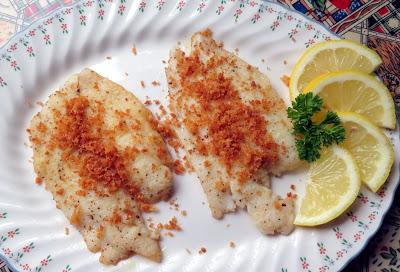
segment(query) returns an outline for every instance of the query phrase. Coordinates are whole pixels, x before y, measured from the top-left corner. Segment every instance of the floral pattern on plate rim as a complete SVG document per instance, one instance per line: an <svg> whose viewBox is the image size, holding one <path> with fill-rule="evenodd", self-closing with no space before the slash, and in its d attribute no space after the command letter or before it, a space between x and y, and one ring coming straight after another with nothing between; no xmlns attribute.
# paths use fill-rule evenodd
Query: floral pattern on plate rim
<svg viewBox="0 0 400 272"><path fill-rule="evenodd" d="M48 17L19 34L19 39L8 44L2 48L3 52L0 56L0 62L7 63L12 71L17 72L22 70L13 56L17 50L23 50L28 58L34 58L36 54L29 41L31 37L40 36L44 45L52 46L52 39L47 28L51 25L58 24L59 32L67 36L70 32L69 26L65 21L66 16L73 16L77 11L78 25L85 27L88 16L87 12L97 6L99 8L95 16L97 20L103 21L109 10L105 6L114 3L119 3L116 11L120 16L124 16L127 10L126 0L87 0L73 6L65 8ZM313 266L310 256L300 256L298 271L314 271L325 272L330 270L337 260L345 257L356 243L361 241L365 232L376 219L377 215L381 212L381 203L387 188L383 187L378 194L381 199L377 202L371 201L361 193L358 197L358 202L362 205L367 205L373 209L366 220L362 220L352 211L347 212L347 216L351 222L357 225L357 232L344 234L339 227L333 227L330 233L341 249L335 252L330 252L323 242L318 242L315 246L316 253L322 257L324 262L322 266ZM222 15L228 2L239 2L238 7L231 16L236 23L241 19L244 9L251 8L255 11L250 23L255 24L261 21L263 14L276 15L275 20L268 27L271 31L275 31L281 26L282 22L293 22L293 26L287 34L287 38L294 43L301 30L315 33L313 37L308 39L304 44L305 49L318 42L331 40L331 37L323 33L301 17L297 18L288 12L275 9L276 5L271 5L267 2L259 2L251 0L221 0L214 14ZM37 247L33 241L18 249L7 248L7 242L17 237L23 232L20 228L16 228L0 235L0 251L6 260L23 271L45 271L47 266L53 259L50 253L35 264L28 264L23 261L24 257ZM148 1L141 0L136 8L143 14L146 9L153 8L160 12L169 0L158 0L151 6ZM179 13L184 9L188 1L182 0L178 1L174 0L176 4L176 9ZM196 11L201 14L210 0L200 0ZM7 79L0 74L0 88L5 88L9 85ZM71 264L66 264L61 272L69 272L73 270ZM0 221L8 218L8 212L0 212ZM288 272L288 268L282 267L280 272Z"/></svg>
<svg viewBox="0 0 400 272"><path fill-rule="evenodd" d="M14 239L21 234L21 228L13 228L0 236L0 249L2 253L6 258L2 257L12 263L13 263L14 267L20 267L21 271L38 272L44 271L45 269L52 260L52 256L50 254L41 259L36 265L27 263L23 260L25 256L32 252L36 247L35 242L29 242L17 250L10 249L9 247L6 247L7 241ZM9 214L6 212L0 212L0 221L3 221L7 219ZM61 272L68 272L72 270L71 265L67 264Z"/></svg>
<svg viewBox="0 0 400 272"><path fill-rule="evenodd" d="M87 0L74 6L65 8L44 20L42 23L35 27L31 27L19 38L18 42L13 42L6 47L6 52L0 56L0 60L6 61L13 70L17 71L21 69L16 60L12 57L12 53L19 49L22 46L29 57L35 57L35 53L33 48L29 42L29 38L39 35L42 35L42 40L47 46L52 44L51 36L48 32L47 26L58 23L58 27L62 34L69 34L70 27L65 21L65 16L72 16L74 12L78 12L80 16L78 16L80 26L85 27L88 15L85 15L88 9L94 8L97 3L99 8L97 15L97 20L104 20L106 13L105 5L115 2L119 3L117 13L122 17L126 11L126 0ZM308 39L304 44L306 48L320 41L328 41L332 38L318 30L311 24L305 20L297 18L287 12L280 10L276 10L273 6L266 3L262 3L252 0L230 0L230 2L239 2L239 8L234 11L233 18L237 23L244 9L249 7L255 10L251 20L253 24L258 23L263 14L276 15L276 18L269 27L272 31L276 31L284 20L290 22L295 22L294 26L287 34L291 42L296 42L296 37L301 29L315 32L312 38ZM155 5L151 7L146 1L142 0L138 6L138 10L142 13L148 8L154 8L159 11L161 11L167 0L158 0ZM215 12L217 15L221 15L224 11L228 1L226 0L221 0ZM208 0L201 0L196 11L201 14L207 5ZM181 11L184 9L187 1L177 1L176 10ZM0 87L7 87L7 80L0 75Z"/></svg>
<svg viewBox="0 0 400 272"><path fill-rule="evenodd" d="M339 226L333 227L332 230L334 237L339 244L341 249L334 252L329 252L329 249L321 242L317 242L316 247L318 253L323 259L324 263L322 266L311 268L310 260L305 256L300 257L301 265L301 271L312 272L312 271L325 272L329 271L331 267L335 264L335 261L345 257L353 247L353 245L361 241L364 235L366 230L368 230L370 225L376 220L376 217L381 209L382 200L386 195L386 188L384 185L377 194L380 198L378 202L369 200L363 193L360 193L357 198L358 203L362 205L367 205L372 209L366 220L360 219L354 212L350 210L346 214L350 221L356 225L358 230L354 233L350 234L346 234L342 232ZM282 267L282 272L287 270Z"/></svg>

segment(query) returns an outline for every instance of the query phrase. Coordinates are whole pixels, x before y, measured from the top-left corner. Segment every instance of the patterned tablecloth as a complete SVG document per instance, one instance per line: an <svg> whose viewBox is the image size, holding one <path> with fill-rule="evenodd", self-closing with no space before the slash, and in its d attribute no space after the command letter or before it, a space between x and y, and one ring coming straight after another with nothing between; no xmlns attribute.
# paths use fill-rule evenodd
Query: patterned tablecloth
<svg viewBox="0 0 400 272"><path fill-rule="evenodd" d="M376 72L389 88L397 105L397 114L399 118L400 96L400 0L276 0L289 7L303 13L309 17L322 23L345 39L356 40L376 50L383 59L383 64ZM398 190L394 203L377 235L373 238L361 254L356 259L352 261L344 271L370 271L391 272L400 271L400 192ZM59 8L70 5L79 0L0 0L0 47L4 44L16 33L24 29L33 22ZM6 272L11 271L0 259L0 272Z"/></svg>

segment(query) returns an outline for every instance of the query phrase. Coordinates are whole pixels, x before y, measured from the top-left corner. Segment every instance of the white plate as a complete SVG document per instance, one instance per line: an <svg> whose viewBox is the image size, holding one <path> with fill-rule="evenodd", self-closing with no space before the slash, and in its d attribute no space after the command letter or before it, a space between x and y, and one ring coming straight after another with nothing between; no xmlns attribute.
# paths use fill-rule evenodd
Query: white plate
<svg viewBox="0 0 400 272"><path fill-rule="evenodd" d="M288 103L288 90L279 78L284 74L288 74L301 52L312 43L335 38L335 36L319 25L276 4L251 1L144 1L88 0L76 6L64 9L32 26L9 42L1 51L0 60L0 253L17 271L309 271L337 271L360 251L379 226L383 216L390 206L399 176L399 152L390 179L377 195L363 188L360 196L349 212L333 223L319 228L297 228L290 236L263 236L254 227L245 212L227 215L224 220L217 221L211 217L202 189L195 175L175 176L175 195L182 210L187 210L189 216L183 217L166 203L158 205L162 211L153 218L163 222L176 215L184 231L162 240L163 260L160 265L135 256L114 267L102 266L98 261L99 256L88 251L81 237L56 208L50 194L34 183L35 176L30 161L31 151L26 145L28 141L25 130L32 115L41 108L33 102L42 101L71 74L89 66L135 93L143 102L148 96L166 103L166 85L163 60L167 59L169 49L179 40L195 31L209 27L215 32L215 38L222 40L229 49L240 48L239 55L268 75L274 86ZM304 185L303 173L286 175L273 181L273 189L283 194L289 191L290 184L295 183L300 194ZM398 151L399 145L398 130L389 134ZM138 53L137 57L132 54L131 48L135 43ZM159 88L150 84L154 79L162 83ZM206 254L198 255L200 247L208 249ZM144 80L148 86L144 89L140 87L140 80ZM64 228L69 226L70 234L65 235ZM235 248L228 247L231 240L236 244ZM188 254L186 248L193 253Z"/></svg>

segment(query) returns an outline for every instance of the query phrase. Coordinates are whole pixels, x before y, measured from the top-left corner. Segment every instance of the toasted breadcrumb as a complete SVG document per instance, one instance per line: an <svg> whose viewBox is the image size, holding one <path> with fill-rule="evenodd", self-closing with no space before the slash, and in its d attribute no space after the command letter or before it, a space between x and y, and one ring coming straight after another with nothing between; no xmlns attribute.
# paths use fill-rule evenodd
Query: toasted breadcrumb
<svg viewBox="0 0 400 272"><path fill-rule="evenodd" d="M179 205L176 200L177 199L172 199L169 201L170 207L171 205L170 210L180 211L179 210Z"/></svg>
<svg viewBox="0 0 400 272"><path fill-rule="evenodd" d="M81 221L81 209L79 205L74 209L74 210L72 214L70 219L70 223L73 225L77 225L76 226L80 225Z"/></svg>
<svg viewBox="0 0 400 272"><path fill-rule="evenodd" d="M206 253L207 252L206 248L202 247L201 247L198 253L201 255Z"/></svg>
<svg viewBox="0 0 400 272"><path fill-rule="evenodd" d="M288 192L287 195L288 198L291 199L296 199L297 198L297 194L291 193L293 192Z"/></svg>
<svg viewBox="0 0 400 272"><path fill-rule="evenodd" d="M182 217L183 216L187 216L187 212L188 211L184 210L182 211L181 212Z"/></svg>
<svg viewBox="0 0 400 272"><path fill-rule="evenodd" d="M154 80L155 81L153 81L150 83L154 86L160 86L161 85L160 82Z"/></svg>
<svg viewBox="0 0 400 272"><path fill-rule="evenodd" d="M144 212L146 213L157 212L158 210L159 209L155 206L154 205L140 202L138 204L139 209Z"/></svg>
<svg viewBox="0 0 400 272"><path fill-rule="evenodd" d="M187 253L191 255L193 253L188 249L187 248L185 249Z"/></svg>
<svg viewBox="0 0 400 272"><path fill-rule="evenodd" d="M145 85L145 83L142 79L140 82L141 87L143 88L147 87Z"/></svg>
<svg viewBox="0 0 400 272"><path fill-rule="evenodd" d="M282 205L283 205L281 201L280 200L276 200L275 202L274 200L274 208L278 210L281 210L282 209Z"/></svg>
<svg viewBox="0 0 400 272"><path fill-rule="evenodd" d="M181 231L182 229L178 224L177 218L175 217L174 217L170 219L168 223L162 224L164 223L158 223L156 226L154 223L150 223L148 227L156 234L154 235L159 235L162 229L163 230L168 230L162 234L169 237L173 237L174 235L173 231Z"/></svg>
<svg viewBox="0 0 400 272"><path fill-rule="evenodd" d="M175 160L174 163L173 167L175 174L179 175L185 173L185 169L182 164L180 160Z"/></svg>
<svg viewBox="0 0 400 272"><path fill-rule="evenodd" d="M67 227L65 227L64 231L65 235L69 235L69 228Z"/></svg>
<svg viewBox="0 0 400 272"><path fill-rule="evenodd" d="M291 184L290 187L292 190L296 190L296 186L293 184Z"/></svg>
<svg viewBox="0 0 400 272"><path fill-rule="evenodd" d="M109 219L110 223L114 225L120 224L122 221L122 219L120 213L116 210L114 210L111 217Z"/></svg>
<svg viewBox="0 0 400 272"><path fill-rule="evenodd" d="M177 72L182 80L182 88L180 96L184 99L196 99L199 105L197 112L193 113L191 109L187 108L184 124L193 135L199 135L198 132L206 126L209 130L210 138L207 143L199 136L195 139L196 151L204 156L211 152L225 165L228 175L232 174L233 165L238 163L244 166L239 175L239 181L243 182L251 176L262 167L273 165L277 163L279 146L274 140L266 128L266 121L259 110L242 102L238 91L234 86L231 78L215 71L215 67L230 60L225 57L214 57L204 64L199 57L199 53L197 48L190 56L184 56L183 52L176 55L177 66ZM196 81L190 80L200 74L203 81ZM246 69L253 69L249 64ZM244 158L252 158L251 160Z"/></svg>
<svg viewBox="0 0 400 272"><path fill-rule="evenodd" d="M157 130L162 136L164 140L169 145L173 148L176 154L178 154L180 150L178 150L181 146L181 144L177 136L176 132L172 129L171 125L173 121L170 120L172 119L168 119L160 123L159 121L157 124ZM160 107L162 106L161 104Z"/></svg>
<svg viewBox="0 0 400 272"><path fill-rule="evenodd" d="M87 195L87 191L82 190L78 190L77 192L76 190L76 195L83 196L83 197Z"/></svg>
<svg viewBox="0 0 400 272"><path fill-rule="evenodd" d="M43 105L45 104L41 101L37 101L36 104L41 107L45 106Z"/></svg>
<svg viewBox="0 0 400 272"><path fill-rule="evenodd" d="M167 114L167 113L164 106L163 105L159 105L159 109L161 113L161 116L166 116Z"/></svg>
<svg viewBox="0 0 400 272"><path fill-rule="evenodd" d="M134 45L131 50L131 51L136 57L137 53L137 50L136 45Z"/></svg>
<svg viewBox="0 0 400 272"><path fill-rule="evenodd" d="M96 232L96 236L98 239L102 239L104 236L104 229L103 225L100 225L97 230Z"/></svg>
<svg viewBox="0 0 400 272"><path fill-rule="evenodd" d="M219 181L215 182L215 187L218 191L225 192L229 189L229 184L227 183L222 182L224 181L218 180Z"/></svg>
<svg viewBox="0 0 400 272"><path fill-rule="evenodd" d="M231 248L235 248L236 247L235 243L231 241L229 244L229 245Z"/></svg>
<svg viewBox="0 0 400 272"><path fill-rule="evenodd" d="M280 78L283 83L288 87L289 87L290 79L290 77L286 75L284 75Z"/></svg>
<svg viewBox="0 0 400 272"><path fill-rule="evenodd" d="M82 153L82 161L85 163L79 163L79 159L71 161L80 172L80 177L79 184L84 191L89 190L99 191L97 189L100 185L108 189L109 192L114 192L120 187L137 199L140 199L140 190L128 181L129 174L123 161L124 157L120 154L114 144L108 141L107 148L108 152L104 152L106 145L97 134L89 130L92 122L103 122L103 115L96 116L96 119L88 119L86 110L89 106L89 100L81 95L66 102L66 115L57 121L57 130L54 136L54 141L63 150L69 149L76 150ZM105 175L97 169L108 169L115 175ZM78 195L83 195L83 193L78 193ZM78 141L74 139L81 139Z"/></svg>
<svg viewBox="0 0 400 272"><path fill-rule="evenodd" d="M152 104L151 100L147 100L143 103L146 105L151 105Z"/></svg>
<svg viewBox="0 0 400 272"><path fill-rule="evenodd" d="M178 200L175 199L171 199L170 201L169 199L169 204L173 206L178 205L176 201Z"/></svg>
<svg viewBox="0 0 400 272"><path fill-rule="evenodd" d="M175 216L171 219L170 219L168 223L163 225L164 228L168 230L172 230L181 231L182 229L178 224L177 218Z"/></svg>
<svg viewBox="0 0 400 272"><path fill-rule="evenodd" d="M187 172L191 173L194 172L194 168L193 167L187 158L186 154L183 158L184 164L184 166L187 171Z"/></svg>
<svg viewBox="0 0 400 272"><path fill-rule="evenodd" d="M106 56L106 60L107 59L109 60L113 58L110 56Z"/></svg>
<svg viewBox="0 0 400 272"><path fill-rule="evenodd" d="M43 183L43 179L41 177L37 177L35 178L35 182L37 185L41 185Z"/></svg>

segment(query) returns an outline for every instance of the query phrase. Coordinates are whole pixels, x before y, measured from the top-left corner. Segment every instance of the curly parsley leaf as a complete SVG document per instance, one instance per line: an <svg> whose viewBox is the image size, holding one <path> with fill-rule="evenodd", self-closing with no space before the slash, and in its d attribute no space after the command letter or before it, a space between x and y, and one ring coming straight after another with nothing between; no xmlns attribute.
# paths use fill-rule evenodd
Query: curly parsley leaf
<svg viewBox="0 0 400 272"><path fill-rule="evenodd" d="M313 123L312 118L316 113L320 112L323 104L323 99L310 92L305 94L300 94L292 103L292 107L287 108L287 113L293 124L293 133L296 137L296 146L300 159L309 162L313 162L320 158L320 153L323 146L327 147L334 143L338 144L344 141L345 135L345 130L336 112L328 111L323 120L319 123Z"/></svg>

